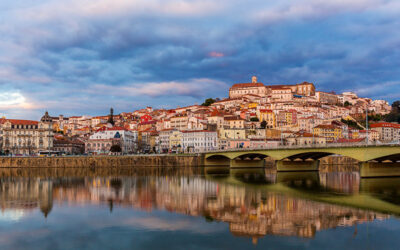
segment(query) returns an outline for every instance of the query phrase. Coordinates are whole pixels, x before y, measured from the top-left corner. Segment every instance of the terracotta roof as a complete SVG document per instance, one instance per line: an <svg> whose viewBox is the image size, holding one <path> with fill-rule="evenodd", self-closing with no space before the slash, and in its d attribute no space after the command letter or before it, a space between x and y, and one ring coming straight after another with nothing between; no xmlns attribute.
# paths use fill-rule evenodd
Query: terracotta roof
<svg viewBox="0 0 400 250"><path fill-rule="evenodd" d="M232 121L237 120L243 120L243 119L239 117L232 116L230 117L224 117L224 120Z"/></svg>
<svg viewBox="0 0 400 250"><path fill-rule="evenodd" d="M151 120L153 121L142 122L137 125L143 125L154 124L157 122L155 120Z"/></svg>
<svg viewBox="0 0 400 250"><path fill-rule="evenodd" d="M304 131L300 131L294 134L294 135L298 137L313 137L313 135L314 134L310 133ZM314 137L318 137L316 136L314 135Z"/></svg>
<svg viewBox="0 0 400 250"><path fill-rule="evenodd" d="M186 130L184 131L180 131L183 133L187 133L202 132L213 132L218 133L216 131L204 130Z"/></svg>
<svg viewBox="0 0 400 250"><path fill-rule="evenodd" d="M341 138L333 142L338 143L355 143L364 141L366 138L349 139L348 139L344 138Z"/></svg>
<svg viewBox="0 0 400 250"><path fill-rule="evenodd" d="M9 119L8 119L5 121L9 121L11 124L16 125L38 125L39 122L38 121L26 120Z"/></svg>
<svg viewBox="0 0 400 250"><path fill-rule="evenodd" d="M391 123L385 122L381 122L379 123L371 124L370 127L373 128L389 127L392 128L400 128L400 124Z"/></svg>
<svg viewBox="0 0 400 250"><path fill-rule="evenodd" d="M289 87L294 85L285 85L279 84L281 85L269 85L265 87L270 88L291 88Z"/></svg>
<svg viewBox="0 0 400 250"><path fill-rule="evenodd" d="M216 116L221 116L221 114L217 109L213 109L212 113L210 115L211 117Z"/></svg>
<svg viewBox="0 0 400 250"><path fill-rule="evenodd" d="M232 89L239 88L243 88L258 87L264 87L264 84L262 83L236 83L238 84L234 84L231 88Z"/></svg>
<svg viewBox="0 0 400 250"><path fill-rule="evenodd" d="M260 112L267 112L269 113L274 112L270 109L260 109Z"/></svg>
<svg viewBox="0 0 400 250"><path fill-rule="evenodd" d="M315 128L330 129L336 129L337 127L333 125L329 125L321 124L315 127Z"/></svg>
<svg viewBox="0 0 400 250"><path fill-rule="evenodd" d="M104 126L104 127L99 128L97 131L97 132L106 131L114 131L121 130L126 131L128 130L122 127L116 126L109 128Z"/></svg>

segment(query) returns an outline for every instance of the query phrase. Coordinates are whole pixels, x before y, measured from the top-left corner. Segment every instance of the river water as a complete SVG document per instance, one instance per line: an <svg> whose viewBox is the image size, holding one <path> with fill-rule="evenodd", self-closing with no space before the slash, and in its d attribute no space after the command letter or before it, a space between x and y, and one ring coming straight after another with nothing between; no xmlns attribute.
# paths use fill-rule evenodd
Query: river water
<svg viewBox="0 0 400 250"><path fill-rule="evenodd" d="M0 192L1 202L0 225L0 249L258 249L398 249L400 232L400 178L382 178L360 179L358 172L340 172L320 173L314 172L292 173L275 173L265 169L232 169L220 168L150 168L118 169L112 168L90 169L0 169Z"/></svg>

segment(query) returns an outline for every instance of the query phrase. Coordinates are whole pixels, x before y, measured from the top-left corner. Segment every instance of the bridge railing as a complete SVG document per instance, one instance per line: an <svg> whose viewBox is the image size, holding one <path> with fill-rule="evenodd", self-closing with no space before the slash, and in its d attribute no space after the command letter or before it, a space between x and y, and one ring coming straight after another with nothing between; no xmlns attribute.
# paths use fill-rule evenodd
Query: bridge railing
<svg viewBox="0 0 400 250"><path fill-rule="evenodd" d="M371 147L380 147L385 146L385 147L389 146L398 147L400 146L400 144L386 143L381 143L371 142L367 144L369 145L364 144L344 143L339 143L319 144L297 145L272 145L260 147L233 148L225 149L217 149L203 150L198 153L202 153L225 152L248 151L264 150L268 150L291 149L301 149L334 148L341 148L356 147L360 148Z"/></svg>

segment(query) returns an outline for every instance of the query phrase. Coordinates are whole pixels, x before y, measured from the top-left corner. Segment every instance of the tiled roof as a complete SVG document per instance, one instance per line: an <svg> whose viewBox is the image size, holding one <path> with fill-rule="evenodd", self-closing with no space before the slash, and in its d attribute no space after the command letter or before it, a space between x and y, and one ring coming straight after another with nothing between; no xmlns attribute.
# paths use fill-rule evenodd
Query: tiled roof
<svg viewBox="0 0 400 250"><path fill-rule="evenodd" d="M150 121L144 122L139 123L139 125L143 125L156 124L156 121L152 120L154 121Z"/></svg>
<svg viewBox="0 0 400 250"><path fill-rule="evenodd" d="M370 127L373 128L389 127L390 128L400 128L400 124L391 123L385 122L381 122L379 123L371 124Z"/></svg>
<svg viewBox="0 0 400 250"><path fill-rule="evenodd" d="M104 126L97 130L97 132L104 131L117 131L121 130L126 131L128 130L122 127L116 126L109 128Z"/></svg>
<svg viewBox="0 0 400 250"><path fill-rule="evenodd" d="M38 121L26 120L9 119L8 119L5 121L9 121L11 124L16 125L38 125L39 122Z"/></svg>
<svg viewBox="0 0 400 250"><path fill-rule="evenodd" d="M240 120L244 120L242 118L233 116L229 116L231 117L224 117L224 120L231 121Z"/></svg>
<svg viewBox="0 0 400 250"><path fill-rule="evenodd" d="M315 128L330 129L336 129L337 127L333 125L329 125L321 124L315 127Z"/></svg>
<svg viewBox="0 0 400 250"><path fill-rule="evenodd" d="M243 88L258 87L264 87L264 84L262 83L236 83L238 84L234 84L231 88L232 89L239 88Z"/></svg>
<svg viewBox="0 0 400 250"><path fill-rule="evenodd" d="M335 143L354 143L361 142L365 140L365 138L350 139L342 138L341 138L337 140L336 139Z"/></svg>
<svg viewBox="0 0 400 250"><path fill-rule="evenodd" d="M207 132L207 133L211 132L215 132L216 134L216 131L204 130L187 130L183 131L180 132L184 133L192 133L203 132Z"/></svg>

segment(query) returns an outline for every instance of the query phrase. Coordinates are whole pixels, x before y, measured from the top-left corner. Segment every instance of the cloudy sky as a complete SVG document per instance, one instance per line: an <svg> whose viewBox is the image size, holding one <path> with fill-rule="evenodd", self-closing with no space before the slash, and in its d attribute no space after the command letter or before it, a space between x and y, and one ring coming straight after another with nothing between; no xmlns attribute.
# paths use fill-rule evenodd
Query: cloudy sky
<svg viewBox="0 0 400 250"><path fill-rule="evenodd" d="M252 75L257 75L260 81L266 84L291 84L307 81L315 83L318 90L338 92L352 90L362 96L391 101L400 99L400 0L285 0L275 1L255 0L15 0L0 2L0 114L10 118L38 119L46 109L51 115L106 114L111 106L118 112L131 111L149 105L159 108L170 108L201 102L208 97L226 97L230 85L237 82L248 82Z"/></svg>

